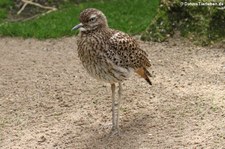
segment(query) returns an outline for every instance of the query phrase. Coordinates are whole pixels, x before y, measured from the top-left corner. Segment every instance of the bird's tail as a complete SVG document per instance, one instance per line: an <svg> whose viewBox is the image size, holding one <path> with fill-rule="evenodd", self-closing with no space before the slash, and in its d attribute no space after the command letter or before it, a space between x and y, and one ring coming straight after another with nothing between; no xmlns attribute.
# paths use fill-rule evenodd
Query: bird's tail
<svg viewBox="0 0 225 149"><path fill-rule="evenodd" d="M138 69L137 68L136 73L137 73L143 78L151 85L152 85L152 83L150 79L148 78L153 76L151 74L147 69L143 67Z"/></svg>

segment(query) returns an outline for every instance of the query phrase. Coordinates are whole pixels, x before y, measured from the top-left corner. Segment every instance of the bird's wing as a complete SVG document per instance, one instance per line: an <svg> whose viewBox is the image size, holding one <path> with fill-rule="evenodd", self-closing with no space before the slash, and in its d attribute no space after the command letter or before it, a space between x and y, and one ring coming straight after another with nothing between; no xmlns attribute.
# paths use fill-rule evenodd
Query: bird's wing
<svg viewBox="0 0 225 149"><path fill-rule="evenodd" d="M113 58L112 61L117 60L119 65L126 67L130 67L135 69L145 67L143 68L149 67L151 66L147 53L140 48L137 42L137 41L127 34L117 31L113 31L112 34L111 38L109 40L110 48L109 50L115 51L116 56L114 56L114 60ZM116 60L115 57L117 58Z"/></svg>

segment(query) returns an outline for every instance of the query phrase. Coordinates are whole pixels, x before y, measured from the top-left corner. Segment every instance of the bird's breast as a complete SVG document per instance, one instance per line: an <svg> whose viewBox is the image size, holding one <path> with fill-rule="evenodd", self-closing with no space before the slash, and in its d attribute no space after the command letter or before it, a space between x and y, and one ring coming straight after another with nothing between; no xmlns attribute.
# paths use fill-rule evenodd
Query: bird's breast
<svg viewBox="0 0 225 149"><path fill-rule="evenodd" d="M93 38L81 38L78 43L78 55L84 67L91 76L99 80L101 80L107 82L119 82L126 79L130 76L131 70L129 69L118 66L112 62L112 60L108 57L107 53L108 45L105 40Z"/></svg>

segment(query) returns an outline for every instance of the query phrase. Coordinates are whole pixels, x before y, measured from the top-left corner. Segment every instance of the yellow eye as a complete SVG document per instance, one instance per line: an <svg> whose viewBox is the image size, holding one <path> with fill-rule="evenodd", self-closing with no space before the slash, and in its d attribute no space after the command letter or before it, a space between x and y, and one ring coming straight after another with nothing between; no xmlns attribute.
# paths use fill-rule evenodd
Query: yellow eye
<svg viewBox="0 0 225 149"><path fill-rule="evenodd" d="M96 19L96 17L92 17L88 20L91 22L94 22Z"/></svg>

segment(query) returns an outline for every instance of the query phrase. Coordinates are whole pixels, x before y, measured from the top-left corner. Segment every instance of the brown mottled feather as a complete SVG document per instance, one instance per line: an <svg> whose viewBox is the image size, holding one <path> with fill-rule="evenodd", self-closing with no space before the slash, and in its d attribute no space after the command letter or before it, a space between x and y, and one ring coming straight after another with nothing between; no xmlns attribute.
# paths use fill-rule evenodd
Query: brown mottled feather
<svg viewBox="0 0 225 149"><path fill-rule="evenodd" d="M107 21L105 15L101 11L91 8L83 11L80 15L80 21L82 24L83 29L81 29L80 39L78 41L78 55L80 58L84 67L87 69L88 73L97 79L112 83L118 82L122 81L126 79L130 76L132 72L136 72L142 77L150 84L152 84L148 77L151 76L147 69L147 68L151 66L150 62L147 57L148 57L147 53L141 49L136 40L127 34L110 28L108 26ZM91 18L97 18L94 22Z"/></svg>

